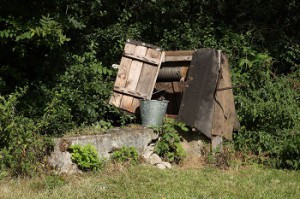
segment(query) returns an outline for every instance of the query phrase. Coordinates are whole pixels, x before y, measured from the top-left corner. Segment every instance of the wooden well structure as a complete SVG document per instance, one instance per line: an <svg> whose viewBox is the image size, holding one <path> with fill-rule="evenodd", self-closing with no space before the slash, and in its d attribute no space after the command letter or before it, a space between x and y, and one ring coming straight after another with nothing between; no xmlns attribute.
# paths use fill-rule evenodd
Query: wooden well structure
<svg viewBox="0 0 300 199"><path fill-rule="evenodd" d="M164 51L160 47L133 40L127 40L121 60L118 71L113 90L113 94L110 99L110 104L120 108L131 113L139 114L140 99L159 99L163 98L169 101L167 112L168 116L174 117L190 126L195 128L210 138L214 137L231 139L234 128L238 127L238 122L235 110L230 73L227 58L222 52L214 49L203 49L184 51Z"/></svg>

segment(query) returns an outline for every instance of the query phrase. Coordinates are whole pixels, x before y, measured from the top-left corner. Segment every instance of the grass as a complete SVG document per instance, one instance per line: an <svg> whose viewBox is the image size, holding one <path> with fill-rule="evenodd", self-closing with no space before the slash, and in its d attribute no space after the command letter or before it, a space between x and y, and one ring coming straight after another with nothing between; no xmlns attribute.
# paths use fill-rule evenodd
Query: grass
<svg viewBox="0 0 300 199"><path fill-rule="evenodd" d="M25 198L73 198L174 198L273 198L300 198L300 171L292 171L269 169L264 168L254 165L238 169L221 170L209 167L184 169L180 168L176 168L169 170L160 170L147 166L139 165L126 168L115 168L111 166L100 172L92 173L86 173L82 175L64 176L66 177L56 176L37 177L30 179L5 179L0 182L0 198L6 199Z"/></svg>

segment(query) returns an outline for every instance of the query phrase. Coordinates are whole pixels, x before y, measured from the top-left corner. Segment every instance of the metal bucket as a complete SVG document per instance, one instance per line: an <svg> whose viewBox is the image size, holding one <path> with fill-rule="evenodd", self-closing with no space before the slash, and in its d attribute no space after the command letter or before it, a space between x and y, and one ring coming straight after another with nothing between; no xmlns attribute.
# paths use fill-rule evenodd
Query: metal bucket
<svg viewBox="0 0 300 199"><path fill-rule="evenodd" d="M140 100L140 108L142 125L145 126L158 126L162 125L164 116L165 116L168 104L169 101L165 100L161 101L157 100Z"/></svg>

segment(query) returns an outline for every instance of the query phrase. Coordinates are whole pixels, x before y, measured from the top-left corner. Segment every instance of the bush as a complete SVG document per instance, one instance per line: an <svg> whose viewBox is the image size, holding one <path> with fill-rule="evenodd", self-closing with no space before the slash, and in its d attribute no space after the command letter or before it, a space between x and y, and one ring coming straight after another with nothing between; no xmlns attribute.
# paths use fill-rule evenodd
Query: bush
<svg viewBox="0 0 300 199"><path fill-rule="evenodd" d="M186 128L184 124L185 123L177 122L173 119L166 118L165 122L162 126L155 129L156 132L159 133L159 139L154 149L154 152L167 161L172 162L178 163L184 158L186 154L180 142L181 138L181 137L178 133L178 131L188 131L187 126Z"/></svg>
<svg viewBox="0 0 300 199"><path fill-rule="evenodd" d="M52 145L50 139L45 136L38 135L39 130L38 125L31 119L25 117L17 113L15 107L17 103L17 99L23 94L25 93L25 90L19 90L14 93L7 98L0 96L0 108L1 112L0 119L0 161L1 167L9 169L13 176L24 175L33 175L35 172L43 167L43 163L44 157L47 153Z"/></svg>
<svg viewBox="0 0 300 199"><path fill-rule="evenodd" d="M114 162L120 162L124 163L137 164L139 160L139 156L137 151L135 147L129 147L123 146L122 148L114 151L111 157Z"/></svg>
<svg viewBox="0 0 300 199"><path fill-rule="evenodd" d="M71 65L64 74L59 77L59 81L55 88L50 91L49 92L48 96L52 96L52 100L47 104L44 111L43 120L44 128L43 132L49 134L63 134L65 131L75 127L82 126L93 125L97 126L99 122L106 123L106 126L125 124L131 118L117 109L116 107L109 105L108 100L111 94L112 88L112 82L108 80L110 79L113 71L103 66L95 57L94 51L89 53L86 53L82 56L73 55Z"/></svg>
<svg viewBox="0 0 300 199"><path fill-rule="evenodd" d="M77 164L80 169L85 170L91 170L95 171L99 169L103 166L104 162L104 161L99 158L95 147L90 144L88 144L84 146L78 145L73 145L69 147L72 157L72 161Z"/></svg>
<svg viewBox="0 0 300 199"><path fill-rule="evenodd" d="M239 60L239 66L235 66L232 71L233 79L235 84L246 84L248 87L235 89L235 96L236 106L242 127L239 133L234 136L236 150L246 150L263 157L262 162L276 167L296 169L299 169L299 156L300 154L298 144L300 124L300 94L293 86L287 77L274 74L271 70L272 62L272 58L266 53L259 53L252 48L244 48L242 52L245 53L244 58Z"/></svg>

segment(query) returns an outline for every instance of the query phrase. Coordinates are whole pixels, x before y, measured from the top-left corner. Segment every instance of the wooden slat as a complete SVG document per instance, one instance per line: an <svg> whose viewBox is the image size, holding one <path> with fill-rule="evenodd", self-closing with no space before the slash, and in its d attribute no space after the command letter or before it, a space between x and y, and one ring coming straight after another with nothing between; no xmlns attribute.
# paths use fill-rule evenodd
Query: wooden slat
<svg viewBox="0 0 300 199"><path fill-rule="evenodd" d="M161 48L157 46L150 44L148 44L143 42L130 39L129 38L126 42L130 44L132 44L140 46L144 46L148 48L156 49L157 50L161 50Z"/></svg>
<svg viewBox="0 0 300 199"><path fill-rule="evenodd" d="M132 91L128 90L122 88L114 87L114 91L120 93L124 93L129 95L132 96L140 98L146 98L147 96L147 95L136 91Z"/></svg>
<svg viewBox="0 0 300 199"><path fill-rule="evenodd" d="M128 43L126 43L124 49L124 53L134 53L136 48L136 45Z"/></svg>
<svg viewBox="0 0 300 199"><path fill-rule="evenodd" d="M136 90L136 89L141 72L143 64L143 62L135 60L133 60L131 64L130 70L128 76L125 87L126 87L127 90ZM146 55L147 49L146 47L140 46L136 46L135 51L135 55L141 57Z"/></svg>
<svg viewBox="0 0 300 199"><path fill-rule="evenodd" d="M117 107L119 107L121 103L122 95L122 94L114 92L110 99L109 104L111 104Z"/></svg>
<svg viewBox="0 0 300 199"><path fill-rule="evenodd" d="M131 107L130 112L135 113L137 113L138 110L137 109L140 105L140 100L135 98L134 98L132 102L132 103Z"/></svg>
<svg viewBox="0 0 300 199"><path fill-rule="evenodd" d="M120 108L121 108L125 110L130 111L131 109L131 107L134 97L129 96L125 95L124 94L121 101Z"/></svg>
<svg viewBox="0 0 300 199"><path fill-rule="evenodd" d="M192 55L188 56L165 56L164 62L170 62L185 61L191 61L192 59Z"/></svg>
<svg viewBox="0 0 300 199"><path fill-rule="evenodd" d="M157 61L155 62L159 62L160 61L160 57L162 52L161 50L157 50L149 48L148 49L146 54L146 58L150 59L154 59Z"/></svg>
<svg viewBox="0 0 300 199"><path fill-rule="evenodd" d="M147 98L145 99L151 99L152 96L151 96L153 89L153 88L149 86L156 82L156 74L160 68L144 63L139 80L137 88L137 92L147 95ZM145 57L157 60L158 65L160 65L160 60L162 52L160 51L149 48L148 49Z"/></svg>
<svg viewBox="0 0 300 199"><path fill-rule="evenodd" d="M142 70L143 62L138 61L134 60L133 62L132 60L131 66L128 77L126 83L126 89L131 90L135 90L137 86L141 71Z"/></svg>
<svg viewBox="0 0 300 199"><path fill-rule="evenodd" d="M185 61L191 61L193 53L195 52L193 51L165 51L165 55L163 59L163 62L168 62Z"/></svg>
<svg viewBox="0 0 300 199"><path fill-rule="evenodd" d="M162 61L165 56L165 52L162 52L160 60L160 64L158 65L156 73L154 77L154 81L151 82L151 84L149 84L150 90L151 90L149 94L151 96L152 96L153 90L154 89L157 78L161 65Z"/></svg>
<svg viewBox="0 0 300 199"><path fill-rule="evenodd" d="M147 47L141 46L136 46L134 53L136 56L143 57L145 56L147 51ZM126 51L125 53L127 53Z"/></svg>
<svg viewBox="0 0 300 199"><path fill-rule="evenodd" d="M196 51L190 50L185 50L183 51L163 51L165 52L165 56L189 56L194 55L192 54Z"/></svg>
<svg viewBox="0 0 300 199"><path fill-rule="evenodd" d="M117 77L115 83L115 87L125 87L126 81L127 80L130 69L131 64L132 60L128 58L124 57L122 57L118 72Z"/></svg>
<svg viewBox="0 0 300 199"><path fill-rule="evenodd" d="M133 59L144 62L151 64L158 65L159 63L157 59L154 59L142 57L134 55L135 54L124 53L123 56Z"/></svg>
<svg viewBox="0 0 300 199"><path fill-rule="evenodd" d="M147 96L147 99L151 99L151 97L150 93L152 93L152 89L153 89L150 85L157 80L155 78L158 68L148 64L144 64L142 69L139 81L137 87L137 92L148 95Z"/></svg>

